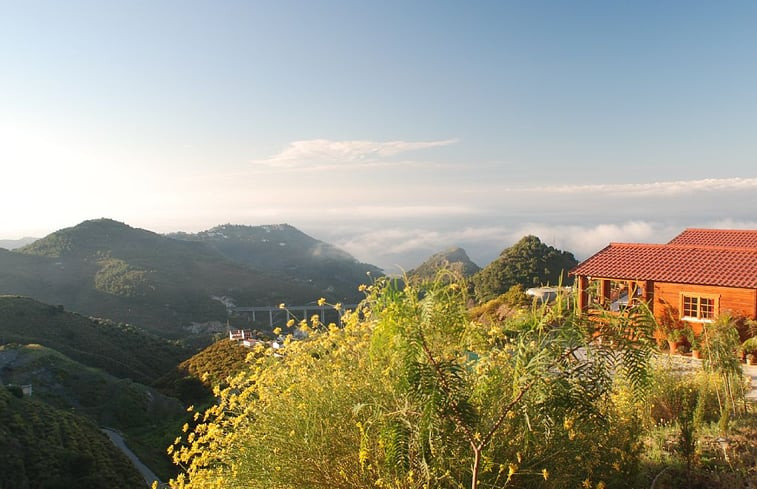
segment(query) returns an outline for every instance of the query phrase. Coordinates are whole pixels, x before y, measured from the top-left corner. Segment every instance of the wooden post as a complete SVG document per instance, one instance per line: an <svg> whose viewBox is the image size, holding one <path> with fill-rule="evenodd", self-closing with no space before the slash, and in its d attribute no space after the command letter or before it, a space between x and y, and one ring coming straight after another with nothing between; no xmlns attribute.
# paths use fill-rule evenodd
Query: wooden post
<svg viewBox="0 0 757 489"><path fill-rule="evenodd" d="M610 299L611 291L611 280L607 279L600 279L599 284L599 301L603 306L607 306Z"/></svg>
<svg viewBox="0 0 757 489"><path fill-rule="evenodd" d="M580 315L588 309L588 278L585 276L577 276L578 292L578 309L577 313Z"/></svg>

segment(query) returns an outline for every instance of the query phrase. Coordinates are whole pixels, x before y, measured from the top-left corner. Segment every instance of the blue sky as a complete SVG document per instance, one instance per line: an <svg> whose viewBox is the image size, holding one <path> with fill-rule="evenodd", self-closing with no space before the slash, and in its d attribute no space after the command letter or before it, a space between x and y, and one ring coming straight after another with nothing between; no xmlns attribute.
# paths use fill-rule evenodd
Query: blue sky
<svg viewBox="0 0 757 489"><path fill-rule="evenodd" d="M666 241L685 226L757 227L757 62L757 5L753 2L443 2L250 2L5 2L0 0L0 156L3 172L1 237L39 236L86 219L105 216L159 232L202 230L221 223L256 224L288 222L315 236L342 246L360 259L386 267L411 267L433 252L456 244L465 247L482 266L526 232L583 257L612 241Z"/></svg>

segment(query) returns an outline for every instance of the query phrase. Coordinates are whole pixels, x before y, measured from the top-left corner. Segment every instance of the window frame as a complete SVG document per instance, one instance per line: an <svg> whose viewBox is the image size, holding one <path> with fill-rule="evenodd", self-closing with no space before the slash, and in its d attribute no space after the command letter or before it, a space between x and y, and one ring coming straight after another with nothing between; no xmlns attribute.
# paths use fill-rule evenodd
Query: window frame
<svg viewBox="0 0 757 489"><path fill-rule="evenodd" d="M679 297L679 310L680 319L686 321L690 322L709 323L714 322L715 318L718 316L720 307L720 294L712 294L692 292L680 292ZM697 316L687 316L684 312L684 306L685 298L696 299L696 308ZM712 301L712 317L702 317L702 299Z"/></svg>

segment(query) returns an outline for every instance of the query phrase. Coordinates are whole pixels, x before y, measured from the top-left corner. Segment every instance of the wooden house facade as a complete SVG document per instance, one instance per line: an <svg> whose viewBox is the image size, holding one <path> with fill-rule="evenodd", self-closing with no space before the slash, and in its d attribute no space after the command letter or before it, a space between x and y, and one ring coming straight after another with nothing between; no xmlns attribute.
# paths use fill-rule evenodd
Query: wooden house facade
<svg viewBox="0 0 757 489"><path fill-rule="evenodd" d="M712 321L724 312L757 320L757 230L687 229L666 244L612 243L577 266L571 273L575 276L578 298L578 306L583 312L598 304L613 309L638 301L646 302L657 318L661 319L666 314L673 314L676 319L688 323L697 335L704 324Z"/></svg>

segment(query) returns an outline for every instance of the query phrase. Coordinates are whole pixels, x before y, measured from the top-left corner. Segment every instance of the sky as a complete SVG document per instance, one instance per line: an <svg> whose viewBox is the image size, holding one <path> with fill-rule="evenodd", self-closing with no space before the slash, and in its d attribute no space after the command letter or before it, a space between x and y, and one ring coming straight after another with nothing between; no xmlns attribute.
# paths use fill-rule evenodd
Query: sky
<svg viewBox="0 0 757 489"><path fill-rule="evenodd" d="M612 241L666 242L686 227L757 228L757 2L640 1L315 1L0 1L0 238L39 237L90 218L107 217L156 232L199 231L224 223L257 225L285 222L389 271L413 268L434 252L460 245L482 267L526 233L585 259Z"/></svg>

